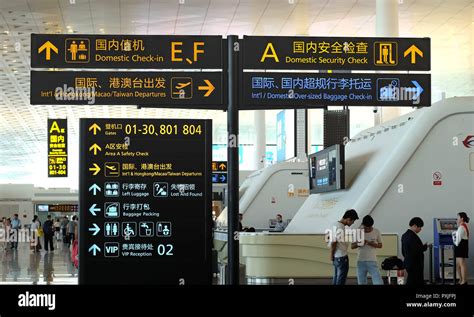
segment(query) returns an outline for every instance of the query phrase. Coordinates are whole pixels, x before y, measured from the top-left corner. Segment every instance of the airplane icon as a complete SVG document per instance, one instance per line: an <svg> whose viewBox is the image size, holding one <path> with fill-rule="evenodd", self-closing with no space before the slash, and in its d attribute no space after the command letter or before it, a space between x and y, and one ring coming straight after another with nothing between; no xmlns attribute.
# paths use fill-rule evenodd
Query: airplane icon
<svg viewBox="0 0 474 317"><path fill-rule="evenodd" d="M191 83L192 82L189 82L185 83L178 83L175 88L179 90L184 88L190 85Z"/></svg>
<svg viewBox="0 0 474 317"><path fill-rule="evenodd" d="M116 177L120 176L120 166L118 162L105 162L104 166L105 168L104 172L106 177Z"/></svg>
<svg viewBox="0 0 474 317"><path fill-rule="evenodd" d="M171 80L171 98L174 99L191 99L192 97L193 91L193 87L192 78L190 77L172 77Z"/></svg>

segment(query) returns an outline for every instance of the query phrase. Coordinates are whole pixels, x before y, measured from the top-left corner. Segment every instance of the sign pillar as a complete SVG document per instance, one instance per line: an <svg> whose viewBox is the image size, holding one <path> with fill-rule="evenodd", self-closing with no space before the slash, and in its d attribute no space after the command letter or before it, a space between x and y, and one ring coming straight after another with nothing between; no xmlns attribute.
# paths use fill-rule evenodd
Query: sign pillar
<svg viewBox="0 0 474 317"><path fill-rule="evenodd" d="M228 222L228 266L226 283L232 285L239 285L239 244L238 235L239 193L238 194L239 187L239 165L238 142L239 126L238 107L239 99L238 95L239 75L239 45L238 36L231 35L227 37L228 49L228 106L227 110L228 132Z"/></svg>
<svg viewBox="0 0 474 317"><path fill-rule="evenodd" d="M399 37L399 0L376 0L376 36L385 37ZM381 107L374 116L374 126L398 117L401 115L401 109L397 107Z"/></svg>

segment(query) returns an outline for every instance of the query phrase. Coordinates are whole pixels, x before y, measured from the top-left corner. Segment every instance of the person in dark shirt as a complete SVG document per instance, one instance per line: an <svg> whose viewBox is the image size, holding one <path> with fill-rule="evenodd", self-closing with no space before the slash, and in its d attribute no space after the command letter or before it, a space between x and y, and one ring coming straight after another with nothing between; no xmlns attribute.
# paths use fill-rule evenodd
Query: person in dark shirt
<svg viewBox="0 0 474 317"><path fill-rule="evenodd" d="M416 217L410 220L409 224L410 228L401 236L402 249L402 253L404 257L404 265L408 275L406 285L411 286L417 286L424 285L424 252L427 248L427 243L423 244L418 235L424 225L423 219Z"/></svg>
<svg viewBox="0 0 474 317"><path fill-rule="evenodd" d="M46 220L43 225L45 251L54 251L53 240L54 232L54 228L53 223L51 219L51 215L48 215Z"/></svg>

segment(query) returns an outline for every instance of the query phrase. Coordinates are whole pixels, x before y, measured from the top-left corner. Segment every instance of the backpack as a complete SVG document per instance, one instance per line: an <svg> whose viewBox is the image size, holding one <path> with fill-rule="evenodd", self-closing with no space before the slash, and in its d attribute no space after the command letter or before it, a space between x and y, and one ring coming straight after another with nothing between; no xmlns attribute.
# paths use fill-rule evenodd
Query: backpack
<svg viewBox="0 0 474 317"><path fill-rule="evenodd" d="M404 269L404 264L402 260L395 256L385 258L381 264L381 268L384 270L392 270L396 269L399 270Z"/></svg>

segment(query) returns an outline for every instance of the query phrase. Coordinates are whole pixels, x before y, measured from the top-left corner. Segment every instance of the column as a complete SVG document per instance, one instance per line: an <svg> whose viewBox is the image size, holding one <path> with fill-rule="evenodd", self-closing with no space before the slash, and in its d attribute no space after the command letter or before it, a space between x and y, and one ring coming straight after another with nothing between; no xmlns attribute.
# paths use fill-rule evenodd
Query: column
<svg viewBox="0 0 474 317"><path fill-rule="evenodd" d="M376 37L399 37L399 0L376 0ZM385 108L379 107L378 111L374 117L374 124L376 125L388 121L401 115L401 109L398 107L393 107Z"/></svg>
<svg viewBox="0 0 474 317"><path fill-rule="evenodd" d="M265 167L266 149L266 141L265 118L265 110L255 110L254 113L255 138L254 146L255 150L254 163L254 169L257 170L261 169Z"/></svg>

